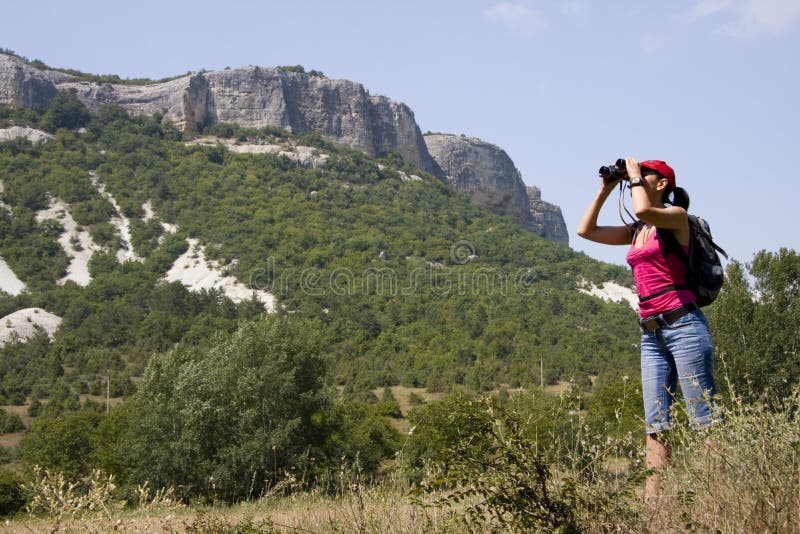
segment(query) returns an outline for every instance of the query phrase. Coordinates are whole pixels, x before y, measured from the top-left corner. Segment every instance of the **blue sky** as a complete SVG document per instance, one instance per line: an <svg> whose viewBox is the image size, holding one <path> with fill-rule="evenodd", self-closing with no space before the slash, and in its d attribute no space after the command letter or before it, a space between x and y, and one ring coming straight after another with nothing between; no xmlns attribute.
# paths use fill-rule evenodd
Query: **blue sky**
<svg viewBox="0 0 800 534"><path fill-rule="evenodd" d="M128 3L91 1L5 0L0 21L0 46L51 65L125 77L163 78L193 70L245 66L299 65L324 72L328 77L356 80L372 92L409 104L422 130L471 135L498 145L509 153L528 184L540 185L544 199L561 206L570 232L571 247L605 261L624 264L625 248L594 245L574 235L578 220L598 188L597 168L622 156L667 160L676 170L678 183L692 196L692 211L710 220L715 237L736 259L747 263L758 250L800 249L795 210L800 210L794 194L800 183L800 0L557 1L526 0L324 1L320 0L195 2L142 0ZM616 196L600 216L603 224L618 222Z"/></svg>

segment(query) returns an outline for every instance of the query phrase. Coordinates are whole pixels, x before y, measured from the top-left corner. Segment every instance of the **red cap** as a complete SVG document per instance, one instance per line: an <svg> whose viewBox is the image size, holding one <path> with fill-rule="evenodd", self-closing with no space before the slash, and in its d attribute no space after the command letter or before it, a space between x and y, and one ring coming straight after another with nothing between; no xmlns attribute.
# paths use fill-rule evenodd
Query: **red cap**
<svg viewBox="0 0 800 534"><path fill-rule="evenodd" d="M640 162L640 167L643 167L654 170L660 173L663 177L667 179L671 189L675 190L676 184L675 173L673 169L663 161L659 160L649 160L647 161Z"/></svg>

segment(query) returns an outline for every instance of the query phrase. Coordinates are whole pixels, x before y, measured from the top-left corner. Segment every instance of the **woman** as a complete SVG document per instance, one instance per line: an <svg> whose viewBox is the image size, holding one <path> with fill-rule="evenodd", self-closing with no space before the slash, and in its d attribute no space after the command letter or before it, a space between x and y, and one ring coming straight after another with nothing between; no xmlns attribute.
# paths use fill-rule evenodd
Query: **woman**
<svg viewBox="0 0 800 534"><path fill-rule="evenodd" d="M666 467L670 453L665 433L672 425L670 410L679 380L691 421L695 428L707 427L719 420L711 399L715 392L713 373L713 346L707 321L702 311L696 306L694 293L685 287L687 267L682 258L663 243L664 232L671 232L687 254L690 235L688 215L689 197L684 189L676 187L674 170L664 162L656 160L640 162L628 157L626 164L634 211L639 220L634 226L597 226L597 219L602 206L621 180L618 176L604 179L602 187L580 222L578 234L588 240L611 245L630 245L627 260L631 267L639 296L639 322L642 330L641 353L642 380L647 438L646 465L654 471L645 484L645 500L650 501L658 495L659 470Z"/></svg>

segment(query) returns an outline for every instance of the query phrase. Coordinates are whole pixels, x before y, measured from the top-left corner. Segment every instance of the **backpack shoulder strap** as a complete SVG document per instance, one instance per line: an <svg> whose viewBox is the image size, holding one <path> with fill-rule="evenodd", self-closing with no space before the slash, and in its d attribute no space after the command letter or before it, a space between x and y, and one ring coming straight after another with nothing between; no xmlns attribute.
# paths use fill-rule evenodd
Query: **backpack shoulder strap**
<svg viewBox="0 0 800 534"><path fill-rule="evenodd" d="M696 216L690 215L690 222L692 222L692 218L694 218L695 222L705 236L706 241L711 245L716 252L728 259L728 256L725 250L714 242L713 238L710 232L710 226L706 220Z"/></svg>
<svg viewBox="0 0 800 534"><path fill-rule="evenodd" d="M629 225L629 230L630 228L632 238L631 242L634 242L640 230L645 226L644 222L640 220L636 220L633 224Z"/></svg>
<svg viewBox="0 0 800 534"><path fill-rule="evenodd" d="M688 266L689 264L689 258L687 254L680 245L673 231L665 228L657 228L657 234L659 239L663 245L664 249L664 253L672 251ZM690 235L691 233L691 220L690 218ZM691 244L691 237L690 242Z"/></svg>

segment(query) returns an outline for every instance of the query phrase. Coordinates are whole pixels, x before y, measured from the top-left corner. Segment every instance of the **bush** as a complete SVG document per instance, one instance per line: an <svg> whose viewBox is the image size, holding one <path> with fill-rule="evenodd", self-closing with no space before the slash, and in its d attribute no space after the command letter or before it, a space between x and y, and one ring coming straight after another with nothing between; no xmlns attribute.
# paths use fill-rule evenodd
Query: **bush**
<svg viewBox="0 0 800 534"><path fill-rule="evenodd" d="M0 408L0 434L12 433L21 431L25 429L21 419L16 413L10 413L6 410Z"/></svg>
<svg viewBox="0 0 800 534"><path fill-rule="evenodd" d="M73 89L69 91L61 91L54 99L49 102L43 115L40 124L42 128L54 134L58 128L71 129L77 129L87 125L91 119L91 115L89 111L77 97L77 91Z"/></svg>
<svg viewBox="0 0 800 534"><path fill-rule="evenodd" d="M259 322L246 324L230 338L218 337L211 348L204 350L179 347L150 362L137 392L127 404L128 426L116 459L107 451L110 463L127 464L133 483L148 481L156 487L182 487L186 497L213 492L220 498L229 501L260 494L282 477L285 470L301 467L308 462L308 449L321 445L324 438L315 427L312 418L328 401L322 386L325 366L313 334L320 326L306 321L270 316Z"/></svg>
<svg viewBox="0 0 800 534"><path fill-rule="evenodd" d="M25 498L21 486L22 480L15 474L5 469L0 469L0 516L12 514L22 509L25 503Z"/></svg>
<svg viewBox="0 0 800 534"><path fill-rule="evenodd" d="M521 532L559 532L610 531L621 521L637 519L640 503L634 496L647 471L634 468L613 477L604 465L619 450L613 441L603 448L596 436L588 436L582 425L556 436L548 443L536 438L538 420L523 411L524 402L501 404L489 396L479 400L453 399L447 403L449 428L439 435L448 443L440 453L440 460L425 461L425 474L416 494L418 503L424 506L461 508L461 518L469 529ZM569 419L569 411L558 408L549 414L550 418Z"/></svg>
<svg viewBox="0 0 800 534"><path fill-rule="evenodd" d="M37 465L61 472L66 476L73 479L90 474L94 451L93 434L103 416L95 411L81 411L79 412L67 412L55 417L47 417L41 416L34 421L30 430L23 438L20 444L21 458L24 464L30 468Z"/></svg>

